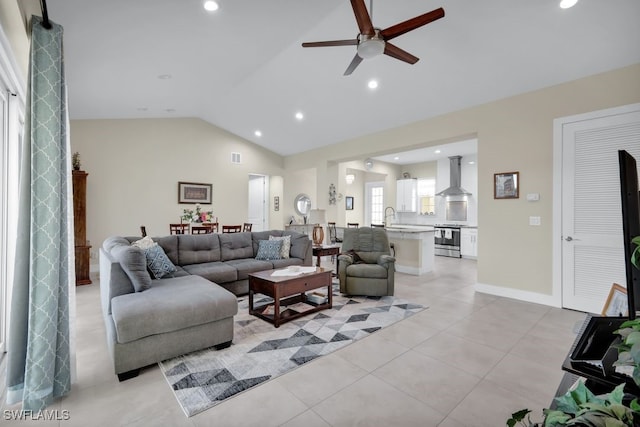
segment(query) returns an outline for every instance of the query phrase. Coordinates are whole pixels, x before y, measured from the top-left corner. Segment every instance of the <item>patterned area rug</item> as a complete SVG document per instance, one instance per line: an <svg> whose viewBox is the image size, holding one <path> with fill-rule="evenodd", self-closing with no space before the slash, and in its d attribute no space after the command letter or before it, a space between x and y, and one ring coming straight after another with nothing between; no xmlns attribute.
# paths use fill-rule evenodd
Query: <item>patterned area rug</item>
<svg viewBox="0 0 640 427"><path fill-rule="evenodd" d="M277 329L271 324L248 314L248 301L246 297L239 299L239 311L235 318L233 345L224 350L206 349L161 362L160 367L185 413L189 417L214 406L226 399L319 357L332 352L381 329L422 311L425 307L393 297L347 297L339 295L334 286L333 307L284 324ZM256 305L270 301L265 297L256 299Z"/></svg>

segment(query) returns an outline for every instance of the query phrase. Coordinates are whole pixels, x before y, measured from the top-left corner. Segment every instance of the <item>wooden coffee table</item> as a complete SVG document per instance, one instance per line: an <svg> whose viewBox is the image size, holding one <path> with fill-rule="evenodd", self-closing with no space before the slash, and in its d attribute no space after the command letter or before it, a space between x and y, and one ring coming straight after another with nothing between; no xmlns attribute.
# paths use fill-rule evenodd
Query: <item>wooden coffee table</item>
<svg viewBox="0 0 640 427"><path fill-rule="evenodd" d="M301 274L294 276L275 276L271 275L277 270L268 270L249 274L249 313L264 320L273 323L276 328L283 323L320 310L332 308L332 284L331 271L323 268L316 268L315 272ZM306 292L326 287L327 299L326 303L316 304L307 299ZM273 303L254 307L254 293L259 293L273 298ZM289 306L300 302L308 304L311 308L299 311L287 308L281 312L280 307ZM273 306L273 314L266 314L265 311L269 306Z"/></svg>

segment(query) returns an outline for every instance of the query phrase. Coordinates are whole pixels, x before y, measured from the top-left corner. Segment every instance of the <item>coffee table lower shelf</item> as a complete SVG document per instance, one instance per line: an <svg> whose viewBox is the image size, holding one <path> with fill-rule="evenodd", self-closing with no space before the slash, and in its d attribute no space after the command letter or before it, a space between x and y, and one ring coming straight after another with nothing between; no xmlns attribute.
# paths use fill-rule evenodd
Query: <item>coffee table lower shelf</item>
<svg viewBox="0 0 640 427"><path fill-rule="evenodd" d="M280 300L280 306L284 307L302 302L314 307L300 312L287 308L279 313L279 317L277 327L281 324L301 317L312 313L331 308L331 304L327 303L321 304L316 304L307 300L302 295L297 295ZM269 306L274 306L274 302L255 307L249 311L250 314L260 318L271 323L276 324L276 317L272 314L263 314L263 311Z"/></svg>
<svg viewBox="0 0 640 427"><path fill-rule="evenodd" d="M249 314L253 315L273 324L277 328L283 323L315 312L332 308L332 288L331 271L317 267L315 272L292 277L272 276L273 270L258 272L249 274ZM307 299L307 292L325 287L327 293L326 302L317 304ZM268 304L262 304L258 307L254 307L254 297L256 293L270 297L274 300ZM304 303L312 307L298 311L290 308L280 309L298 303ZM264 312L269 305L273 306L274 314L265 314Z"/></svg>

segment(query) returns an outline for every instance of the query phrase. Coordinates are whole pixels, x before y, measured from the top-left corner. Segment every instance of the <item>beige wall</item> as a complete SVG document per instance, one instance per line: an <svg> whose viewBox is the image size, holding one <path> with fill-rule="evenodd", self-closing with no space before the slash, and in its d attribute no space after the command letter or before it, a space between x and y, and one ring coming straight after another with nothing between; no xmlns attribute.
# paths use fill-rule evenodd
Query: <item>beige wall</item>
<svg viewBox="0 0 640 427"><path fill-rule="evenodd" d="M320 171L328 164L345 159L364 159L368 156L476 137L478 138L478 222L479 228L478 283L529 293L552 295L552 171L553 119L617 106L640 102L640 64L631 66L463 110L303 153L285 158L285 168L317 167ZM493 200L493 173L519 170L521 181L521 194L532 192L540 193L541 200L533 205L523 197L516 200ZM528 226L529 215L542 216L542 225L538 227ZM317 182L321 188L328 183ZM329 180L338 179L330 175Z"/></svg>
<svg viewBox="0 0 640 427"><path fill-rule="evenodd" d="M139 225L145 225L150 235L167 235L170 222L179 222L184 207L193 209L193 205L182 205L177 202L177 186L179 181L213 184L212 205L202 205L203 209L212 210L222 224L235 224L247 221L248 197L248 177L251 173L271 176L270 195L282 195L283 160L280 156L198 119L154 119L148 120L75 120L71 122L71 149L80 153L82 168L89 173L87 187L87 236L96 250L105 238L112 235L139 235ZM282 228L282 215L273 212L271 203L270 224L273 228ZM238 165L230 163L231 152L241 152L242 164Z"/></svg>
<svg viewBox="0 0 640 427"><path fill-rule="evenodd" d="M21 77L26 82L28 67L28 59L30 43L28 33L28 25L30 18L33 14L40 16L40 8L38 0L0 0L0 26L4 32L9 42L17 64L22 73Z"/></svg>

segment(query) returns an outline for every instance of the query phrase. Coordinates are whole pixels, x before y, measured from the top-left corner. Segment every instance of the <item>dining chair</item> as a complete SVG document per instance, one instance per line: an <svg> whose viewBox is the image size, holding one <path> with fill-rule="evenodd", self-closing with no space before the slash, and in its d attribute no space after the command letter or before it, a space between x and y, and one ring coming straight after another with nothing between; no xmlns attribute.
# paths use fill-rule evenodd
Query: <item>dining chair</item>
<svg viewBox="0 0 640 427"><path fill-rule="evenodd" d="M340 243L343 241L337 235L336 223L334 222L328 222L327 225L328 230L329 234L329 240L332 244L335 243Z"/></svg>
<svg viewBox="0 0 640 427"><path fill-rule="evenodd" d="M242 226L240 225L223 225L222 228L222 233L234 233L241 232L242 228Z"/></svg>
<svg viewBox="0 0 640 427"><path fill-rule="evenodd" d="M192 226L191 229L191 234L207 234L211 233L210 228L206 226Z"/></svg>
<svg viewBox="0 0 640 427"><path fill-rule="evenodd" d="M384 228L385 227L384 224L376 224L372 223L371 225L372 229L374 227L380 228Z"/></svg>
<svg viewBox="0 0 640 427"><path fill-rule="evenodd" d="M242 231L245 232L250 232L252 228L252 223L245 223L244 222Z"/></svg>
<svg viewBox="0 0 640 427"><path fill-rule="evenodd" d="M141 235L142 237L146 237L147 236L146 227L143 225L140 226Z"/></svg>
<svg viewBox="0 0 640 427"><path fill-rule="evenodd" d="M347 228L357 228L359 227L359 223L347 223Z"/></svg>
<svg viewBox="0 0 640 427"><path fill-rule="evenodd" d="M170 234L185 234L188 232L189 228L189 224L177 223L171 223L170 226Z"/></svg>
<svg viewBox="0 0 640 427"><path fill-rule="evenodd" d="M210 233L217 233L219 230L219 223L217 222L206 222L201 224L203 225L201 226L207 227L210 229Z"/></svg>

